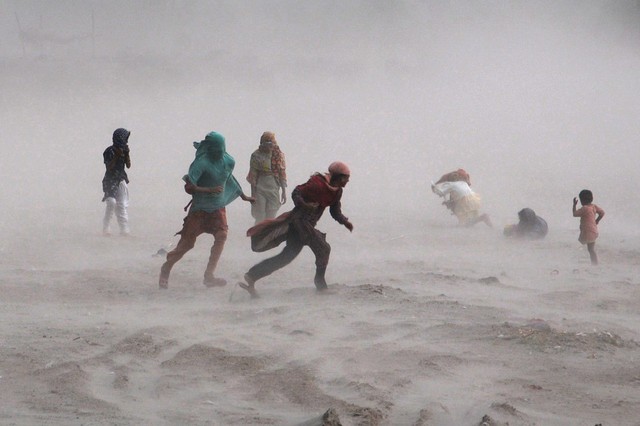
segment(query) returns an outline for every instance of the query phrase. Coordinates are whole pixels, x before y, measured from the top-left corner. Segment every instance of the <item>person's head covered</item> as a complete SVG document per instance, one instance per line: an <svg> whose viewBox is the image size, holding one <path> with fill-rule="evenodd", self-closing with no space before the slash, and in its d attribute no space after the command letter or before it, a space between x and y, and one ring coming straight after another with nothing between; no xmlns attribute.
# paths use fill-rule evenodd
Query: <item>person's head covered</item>
<svg viewBox="0 0 640 426"><path fill-rule="evenodd" d="M471 187L470 174L465 170L459 167L459 169L445 174L440 177L440 179L435 183L438 184L445 182L456 182L460 181L465 182Z"/></svg>
<svg viewBox="0 0 640 426"><path fill-rule="evenodd" d="M213 131L208 133L202 141L192 143L197 150L196 156L207 155L210 159L215 160L221 159L226 151L226 147L225 140L224 136L217 132Z"/></svg>
<svg viewBox="0 0 640 426"><path fill-rule="evenodd" d="M537 217L537 216L534 210L530 208L524 208L518 212L518 216L520 221L524 223L534 223Z"/></svg>
<svg viewBox="0 0 640 426"><path fill-rule="evenodd" d="M348 183L351 173L349 167L344 163L339 161L335 161L329 165L328 170L330 177L330 182L333 186L344 187Z"/></svg>
<svg viewBox="0 0 640 426"><path fill-rule="evenodd" d="M263 152L270 152L278 149L275 133L270 131L266 131L261 135L260 140L259 149Z"/></svg>
<svg viewBox="0 0 640 426"><path fill-rule="evenodd" d="M130 131L124 128L118 128L113 132L112 141L115 146L122 147L127 145L130 134Z"/></svg>
<svg viewBox="0 0 640 426"><path fill-rule="evenodd" d="M341 175L350 176L350 170L348 166L344 163L339 161L334 161L329 165L328 170L331 175Z"/></svg>
<svg viewBox="0 0 640 426"><path fill-rule="evenodd" d="M275 144L277 143L275 133L270 131L264 131L260 138L260 144L266 144L270 143L271 144Z"/></svg>

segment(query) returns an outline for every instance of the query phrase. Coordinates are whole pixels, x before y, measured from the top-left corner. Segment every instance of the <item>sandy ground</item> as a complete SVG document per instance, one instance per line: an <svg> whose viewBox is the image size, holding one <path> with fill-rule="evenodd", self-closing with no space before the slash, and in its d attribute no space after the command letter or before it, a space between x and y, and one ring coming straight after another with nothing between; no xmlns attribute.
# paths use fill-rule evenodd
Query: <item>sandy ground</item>
<svg viewBox="0 0 640 426"><path fill-rule="evenodd" d="M537 242L505 241L499 228L457 229L443 208L441 222L408 216L393 224L389 219L353 218L356 230L352 235L325 216L320 224L334 247L328 277L332 294L317 295L312 284L313 258L307 249L287 268L257 283L261 298L254 299L234 284L250 266L267 255L251 253L243 231L249 223L235 214L230 218L231 234L218 272L230 285L208 290L201 282L211 240L207 235L174 269L169 290L159 291L156 281L162 258L152 255L177 240L166 236L177 230L182 219L178 212L174 223L137 220L132 238L102 236L94 225L78 228L68 220L53 226L46 220L8 235L1 245L0 423L8 425L55 424L94 424L295 425L314 421L331 408L343 425L640 425L640 383L638 307L640 303L638 240L604 233L598 244L601 266L592 267L574 229L553 229L546 240Z"/></svg>
<svg viewBox="0 0 640 426"><path fill-rule="evenodd" d="M0 66L0 425L316 425L330 409L326 425L545 426L640 426L640 190L638 2L341 2L180 2L0 1ZM263 131L274 131L286 156L290 189L337 159L348 163L353 172L342 205L356 228L352 234L325 215L320 224L333 248L327 276L332 294L317 295L313 283L313 257L307 249L288 267L257 283L261 297L254 300L235 284L254 263L274 253L252 254L245 230L252 224L246 203L228 206L230 233L218 273L230 282L223 288L206 289L201 282L212 240L206 235L174 269L168 291L157 289L161 258L152 255L175 244L188 199L180 181L194 157L192 143L213 130L223 133L236 163L235 175L245 187L249 159ZM101 236L103 153L117 127L131 129L131 238ZM459 229L429 188L429 181L459 167L466 168L496 228ZM578 242L578 220L571 217L571 200L586 187L606 212L597 246L601 264L592 268L586 250ZM522 207L531 207L549 222L550 234L543 242L506 241L501 232ZM95 18L95 41L83 37Z"/></svg>

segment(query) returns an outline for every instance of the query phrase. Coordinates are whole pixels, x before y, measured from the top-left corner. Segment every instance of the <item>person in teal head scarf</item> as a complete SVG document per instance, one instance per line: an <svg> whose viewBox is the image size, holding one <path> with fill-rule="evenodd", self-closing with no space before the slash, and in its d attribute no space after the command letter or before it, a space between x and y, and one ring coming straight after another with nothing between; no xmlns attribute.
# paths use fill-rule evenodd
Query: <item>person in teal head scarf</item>
<svg viewBox="0 0 640 426"><path fill-rule="evenodd" d="M188 174L183 177L186 192L192 195L188 214L185 218L182 229L176 234L181 236L176 248L167 254L166 262L162 265L159 280L159 288L164 289L168 288L168 282L171 269L188 251L194 247L197 237L204 232L214 235L214 243L211 249L209 261L205 270L203 284L208 287L222 286L226 285L226 280L213 276L227 239L228 230L225 207L239 197L243 200L253 203L256 199L245 195L239 183L233 175L235 161L233 157L226 152L225 140L224 136L216 132L210 132L202 141L192 143L196 149L196 155L194 161L190 165Z"/></svg>

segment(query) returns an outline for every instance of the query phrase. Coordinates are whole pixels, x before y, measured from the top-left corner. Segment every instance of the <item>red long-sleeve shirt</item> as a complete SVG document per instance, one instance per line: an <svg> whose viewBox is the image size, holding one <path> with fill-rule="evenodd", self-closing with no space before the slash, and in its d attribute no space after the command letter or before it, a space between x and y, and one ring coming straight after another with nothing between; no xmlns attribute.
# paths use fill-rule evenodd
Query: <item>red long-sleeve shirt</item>
<svg viewBox="0 0 640 426"><path fill-rule="evenodd" d="M305 183L297 186L292 192L291 197L295 206L294 210L312 225L315 226L323 214L326 207L330 207L330 214L338 223L343 224L349 220L342 214L341 207L342 188L330 186L327 177L317 172ZM307 209L302 205L301 201L308 203L318 203L318 207L314 210Z"/></svg>

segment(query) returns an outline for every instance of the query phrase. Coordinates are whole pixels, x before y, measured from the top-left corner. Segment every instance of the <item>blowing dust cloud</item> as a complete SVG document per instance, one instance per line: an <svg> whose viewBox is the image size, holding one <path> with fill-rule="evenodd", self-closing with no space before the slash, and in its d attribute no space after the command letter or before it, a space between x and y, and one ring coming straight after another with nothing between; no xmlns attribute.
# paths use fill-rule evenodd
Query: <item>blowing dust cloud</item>
<svg viewBox="0 0 640 426"><path fill-rule="evenodd" d="M640 3L636 1L445 2L433 1L70 1L0 1L0 102L2 161L0 169L0 275L2 320L0 359L1 400L0 419L15 424L97 424L416 425L635 424L640 402L633 363L640 339L635 319L640 298L640 173L636 164L640 155ZM265 132L272 132L286 160L286 196L278 215L294 209L293 190L338 160L351 171L339 204L353 231L326 209L316 226L331 247L326 268L327 295L316 292L318 261L308 246L289 264L255 283L259 299L240 288L252 266L280 252L285 245L263 252L253 251L246 231L256 224L249 203L238 198L226 206L227 234L211 287L205 278L214 238L206 232L173 268L166 290L158 287L166 254L176 248L190 198L182 180L209 132L223 134L227 152L236 162L232 173L244 194L251 195L250 161ZM128 130L128 236L119 236L117 217L111 221L111 236L103 236L105 152L117 128ZM585 188L593 193L593 204L607 213L597 225L597 266L572 211L573 200ZM465 227L444 193L463 190L478 222ZM535 222L541 238L517 238L515 225L521 212ZM445 174L463 169L466 177L432 188Z"/></svg>

